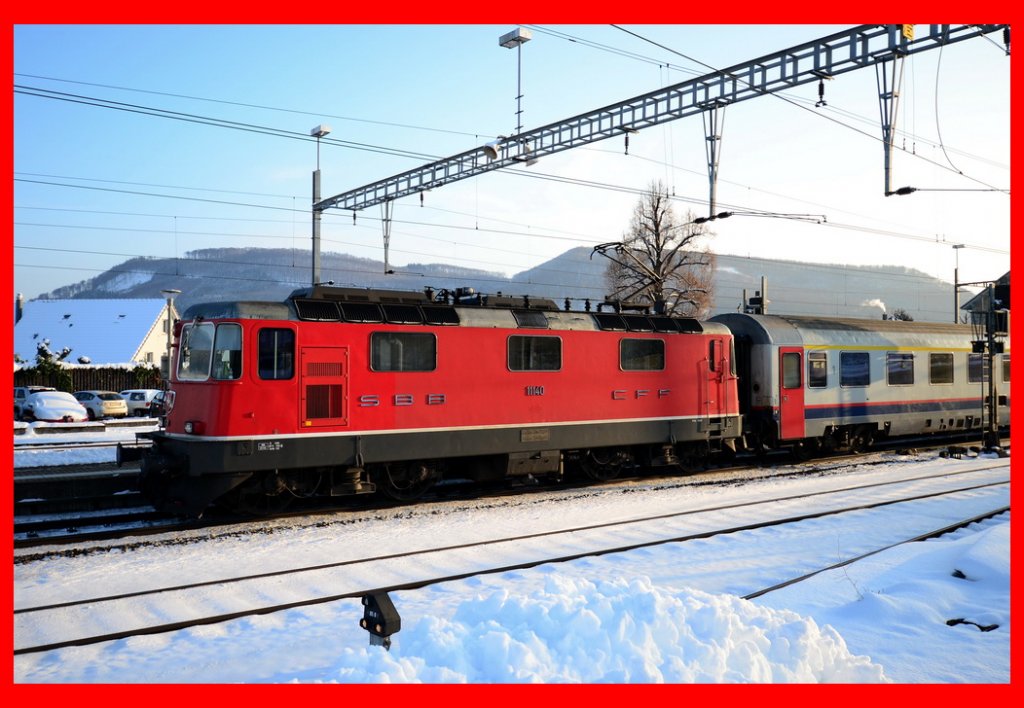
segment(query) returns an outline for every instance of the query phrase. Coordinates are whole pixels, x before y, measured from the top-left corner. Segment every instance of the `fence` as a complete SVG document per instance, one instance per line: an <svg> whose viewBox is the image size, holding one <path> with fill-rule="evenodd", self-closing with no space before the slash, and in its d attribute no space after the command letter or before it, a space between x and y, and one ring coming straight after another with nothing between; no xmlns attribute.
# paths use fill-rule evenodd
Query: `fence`
<svg viewBox="0 0 1024 708"><path fill-rule="evenodd" d="M138 367L131 369L122 368L74 367L69 366L51 374L42 372L33 367L21 369L14 372L14 387L35 385L48 386L69 392L84 390L97 390L120 391L128 389L163 389L163 381L158 369L154 367Z"/></svg>

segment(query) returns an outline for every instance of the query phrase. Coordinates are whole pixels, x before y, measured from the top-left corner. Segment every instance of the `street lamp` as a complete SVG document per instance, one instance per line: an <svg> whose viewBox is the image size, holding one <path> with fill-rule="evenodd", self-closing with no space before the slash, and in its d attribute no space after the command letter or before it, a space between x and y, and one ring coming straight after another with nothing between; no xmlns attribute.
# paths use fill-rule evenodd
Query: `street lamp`
<svg viewBox="0 0 1024 708"><path fill-rule="evenodd" d="M321 272L320 263L320 239L322 209L318 209L317 205L320 201L321 187L320 166L319 162L320 154L320 140L331 132L330 126L322 124L310 129L310 135L317 138L317 169L313 172L312 187L313 192L312 202L312 285L316 286L320 281Z"/></svg>
<svg viewBox="0 0 1024 708"><path fill-rule="evenodd" d="M521 133L521 100L522 96L521 83L521 46L532 38L532 33L528 30L521 28L517 28L503 35L499 39L499 45L510 49L514 47L517 49L517 123L516 134Z"/></svg>
<svg viewBox="0 0 1024 708"><path fill-rule="evenodd" d="M959 250L965 247L965 244L953 244L952 247L954 249L956 256L956 262L954 272L954 323L958 323L959 321L960 300L958 271L959 263Z"/></svg>
<svg viewBox="0 0 1024 708"><path fill-rule="evenodd" d="M173 327L173 302L175 297L182 292L177 289L164 289L160 291L166 297L166 308L167 312L166 327L166 332L167 336L166 343L166 354L167 368L165 380L165 388L169 388L172 368L172 349Z"/></svg>

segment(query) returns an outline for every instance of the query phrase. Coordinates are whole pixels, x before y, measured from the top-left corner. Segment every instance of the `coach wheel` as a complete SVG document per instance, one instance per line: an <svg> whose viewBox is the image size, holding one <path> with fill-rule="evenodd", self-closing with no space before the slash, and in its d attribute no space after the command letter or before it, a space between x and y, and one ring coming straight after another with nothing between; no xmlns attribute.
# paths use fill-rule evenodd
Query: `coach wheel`
<svg viewBox="0 0 1024 708"><path fill-rule="evenodd" d="M596 481L608 481L617 478L624 467L630 460L629 454L621 450L609 449L588 450L581 462L581 467L587 477Z"/></svg>
<svg viewBox="0 0 1024 708"><path fill-rule="evenodd" d="M872 435L871 430L865 427L860 427L851 432L849 442L849 448L851 453L858 454L865 452L872 442Z"/></svg>
<svg viewBox="0 0 1024 708"><path fill-rule="evenodd" d="M439 476L436 467L430 464L422 462L400 462L382 465L376 472L375 476L379 489L388 497L397 501L411 501L419 498L436 482Z"/></svg>
<svg viewBox="0 0 1024 708"><path fill-rule="evenodd" d="M811 438L800 440L793 444L792 448L792 454L797 460L804 461L808 460L817 454L820 447L816 439Z"/></svg>

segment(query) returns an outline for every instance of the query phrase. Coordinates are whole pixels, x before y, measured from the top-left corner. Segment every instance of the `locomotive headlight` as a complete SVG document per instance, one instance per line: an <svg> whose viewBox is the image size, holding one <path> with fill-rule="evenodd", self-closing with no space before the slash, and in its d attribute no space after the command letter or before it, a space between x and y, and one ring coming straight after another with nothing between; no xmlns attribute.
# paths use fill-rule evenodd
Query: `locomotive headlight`
<svg viewBox="0 0 1024 708"><path fill-rule="evenodd" d="M203 433L204 425L201 421L186 421L184 424L184 429L185 433L199 435Z"/></svg>

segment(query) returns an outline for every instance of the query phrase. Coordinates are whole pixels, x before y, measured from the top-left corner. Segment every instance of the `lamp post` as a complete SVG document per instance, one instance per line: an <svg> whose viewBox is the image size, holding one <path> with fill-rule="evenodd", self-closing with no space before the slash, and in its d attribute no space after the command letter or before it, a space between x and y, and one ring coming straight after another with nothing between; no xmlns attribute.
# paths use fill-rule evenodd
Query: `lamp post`
<svg viewBox="0 0 1024 708"><path fill-rule="evenodd" d="M521 28L517 28L503 35L499 39L499 45L506 48L511 48L515 47L517 50L517 122L516 134L518 135L521 131L521 100L522 96L521 83L521 46L532 38L532 33L528 30Z"/></svg>
<svg viewBox="0 0 1024 708"><path fill-rule="evenodd" d="M173 302L175 297L182 292L176 289L164 289L160 292L166 297L166 309L167 313L166 326L166 358L167 366L165 380L165 389L169 387L172 368L172 350L173 328Z"/></svg>
<svg viewBox="0 0 1024 708"><path fill-rule="evenodd" d="M954 305L953 322L958 324L959 320L960 301L958 272L959 260L959 250L965 247L965 244L953 244L952 247L954 249L956 256L956 262L954 272Z"/></svg>
<svg viewBox="0 0 1024 708"><path fill-rule="evenodd" d="M331 132L330 126L322 124L310 129L310 135L317 139L317 162L316 169L313 173L312 190L313 190L312 201L312 285L316 286L321 280L320 255L320 233L322 213L322 209L318 209L317 205L320 201L320 139Z"/></svg>

